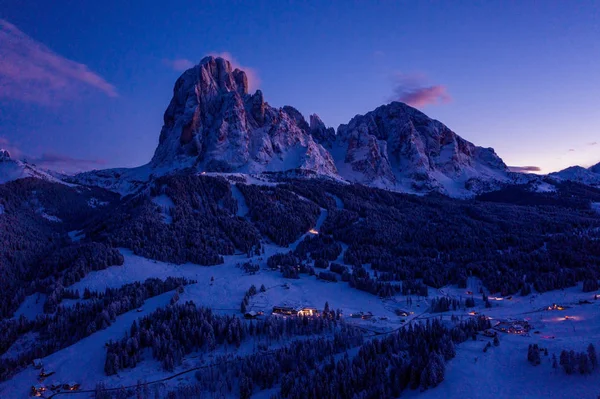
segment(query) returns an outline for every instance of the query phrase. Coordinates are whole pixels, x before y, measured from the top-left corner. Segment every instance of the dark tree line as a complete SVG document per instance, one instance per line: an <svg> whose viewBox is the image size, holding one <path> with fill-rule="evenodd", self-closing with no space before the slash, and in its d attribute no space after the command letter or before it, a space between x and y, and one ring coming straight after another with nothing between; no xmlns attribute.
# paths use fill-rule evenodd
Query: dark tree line
<svg viewBox="0 0 600 399"><path fill-rule="evenodd" d="M181 264L191 262L202 265L213 265L223 263L223 255L233 255L237 250L246 253L260 254L260 233L253 225L244 219L236 216L237 203L232 196L230 184L224 178L203 176L182 173L161 177L155 180L150 188L132 198L126 199L107 217L92 224L87 231L91 239L129 248L139 255L149 258ZM155 203L152 198L167 196L173 203L173 207L165 210ZM172 221L166 224L163 212L168 212Z"/></svg>
<svg viewBox="0 0 600 399"><path fill-rule="evenodd" d="M312 202L301 199L295 193L278 187L247 185L237 185L244 196L249 209L249 217L261 233L265 235L275 243L282 246L288 246L315 225L320 213L319 207Z"/></svg>
<svg viewBox="0 0 600 399"><path fill-rule="evenodd" d="M195 376L199 382L196 386L197 390L225 395L235 391L241 398L249 398L256 392L279 385L279 392L273 397L282 398L373 398L398 397L404 389L425 389L434 387L444 380L445 362L455 357L455 345L468 339L478 331L489 327L489 322L484 317L459 323L452 327L448 327L437 319L405 328L380 339L374 339L361 343L361 337L351 330L334 333L333 341L322 337L303 341L296 341L288 346L268 354L257 353L244 358L230 359L222 358L217 361L217 366L198 371ZM347 354L335 360L333 356L361 344L357 356L350 358Z"/></svg>
<svg viewBox="0 0 600 399"><path fill-rule="evenodd" d="M211 309L197 307L192 301L184 304L160 309L132 324L130 331L122 340L108 343L105 371L109 376L122 369L135 367L140 360L145 348L151 348L153 358L161 361L165 370L170 371L182 361L184 355L196 350L211 351L221 345L232 345L238 347L246 340L251 338L260 339L270 342L292 337L321 334L335 331L341 322L336 317L296 317L288 318L276 317L247 321L235 316L214 314Z"/></svg>
<svg viewBox="0 0 600 399"><path fill-rule="evenodd" d="M60 248L72 244L66 232L81 229L87 221L112 208L118 199L118 195L98 188L75 188L34 178L25 178L0 185L0 205L3 210L0 214L0 279L2 286L0 293L0 319L11 316L26 296L36 292L37 269L44 259ZM43 217L43 213L58 217L62 222L52 222ZM107 205L100 207L90 207L91 200L101 201Z"/></svg>
<svg viewBox="0 0 600 399"><path fill-rule="evenodd" d="M562 367L566 374L570 375L578 372L581 374L591 374L598 366L597 352L593 344L589 344L586 352L576 352L573 350L568 351L566 350L561 350L559 363ZM556 363L556 359L554 358L552 367L557 368Z"/></svg>
<svg viewBox="0 0 600 399"><path fill-rule="evenodd" d="M549 200L534 200L522 204L501 193L483 196L475 200L456 200L437 195L421 197L385 191L358 185L340 185L332 182L313 180L294 180L285 186L301 195L312 192L312 198L329 211L320 232L348 245L344 255L344 263L355 266L370 264L372 269L387 274L389 281L418 280L429 286L440 287L450 283L465 286L468 276L478 276L490 291L508 295L520 292L526 295L533 288L541 292L574 286L577 282L589 280L585 289L592 289L600 277L600 244L599 235L600 217L590 209L590 201L600 199L600 190L570 184L560 185L558 194L544 194ZM345 208L341 211L328 199L328 194L339 196Z"/></svg>
<svg viewBox="0 0 600 399"><path fill-rule="evenodd" d="M175 289L191 282L183 278L174 278L170 277L163 281L155 278L148 279L143 283L128 284L118 289L107 288L104 292L88 292L83 296L89 298L72 306L58 306L54 315L41 314L32 321L27 321L22 317L17 320L5 320L0 331L0 347L4 348L3 352L11 346L20 335L31 331L39 334L34 346L21 353L15 358L1 358L0 363L0 381L9 378L22 368L30 364L33 359L45 357L111 325L115 320L117 316L133 309L139 308L147 299Z"/></svg>

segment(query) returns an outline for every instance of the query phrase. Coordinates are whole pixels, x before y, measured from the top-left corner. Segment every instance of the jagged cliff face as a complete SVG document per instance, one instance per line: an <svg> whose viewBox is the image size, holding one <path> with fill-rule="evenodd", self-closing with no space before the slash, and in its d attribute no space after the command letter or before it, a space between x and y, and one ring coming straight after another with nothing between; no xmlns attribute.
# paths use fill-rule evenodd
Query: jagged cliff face
<svg viewBox="0 0 600 399"><path fill-rule="evenodd" d="M431 119L421 112L403 103L393 102L366 114L354 117L348 125L342 125L338 128L336 145L338 154L343 154L343 159L337 157L338 167L344 177L391 188L403 188L408 190L421 191L435 190L452 195L460 195L460 191L477 191L485 186L508 180L506 166L491 148L478 147L460 137L440 122Z"/></svg>
<svg viewBox="0 0 600 399"><path fill-rule="evenodd" d="M158 146L150 164L131 170L94 171L78 176L74 179L90 185L96 180L104 187L118 191L124 194L156 176L192 166L196 171L258 173L265 171L285 171L295 169L306 169L318 174L393 190L422 193L436 191L453 196L463 197L490 190L509 180L507 167L492 149L477 147L457 135L447 127L406 104L395 102L378 108L372 112L354 117L347 125L341 125L336 133L333 128L328 128L317 115L311 115L308 122L299 111L292 107L274 108L265 101L261 91L249 94L246 74L238 69L233 69L227 60L210 56L182 74L175 84L171 101L165 113Z"/></svg>
<svg viewBox="0 0 600 399"><path fill-rule="evenodd" d="M253 172L284 170L299 168L308 169L324 175L336 175L335 164L327 151L312 138L309 125L298 111L291 107L276 109L265 102L261 91L249 95L246 73L238 69L233 70L229 61L219 57L206 57L196 66L186 71L176 82L172 99L165 113L159 144L151 163L153 168L176 168L193 166L206 171L230 171Z"/></svg>

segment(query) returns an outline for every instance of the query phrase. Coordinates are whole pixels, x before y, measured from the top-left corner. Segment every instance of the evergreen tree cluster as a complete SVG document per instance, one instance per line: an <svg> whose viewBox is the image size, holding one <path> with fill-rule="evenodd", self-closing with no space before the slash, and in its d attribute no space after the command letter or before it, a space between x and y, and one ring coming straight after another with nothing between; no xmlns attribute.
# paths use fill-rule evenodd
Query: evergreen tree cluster
<svg viewBox="0 0 600 399"><path fill-rule="evenodd" d="M14 321L4 320L0 332L0 347L3 353L23 334L30 332L38 334L35 345L19 353L16 358L0 357L0 381L9 378L22 368L27 366L36 358L42 358L73 344L97 331L105 329L113 323L117 316L133 309L139 308L147 299L175 289L192 282L182 278L176 278L170 277L163 281L155 278L148 279L143 283L138 282L125 285L119 289L108 288L103 292L92 292L88 291L83 295L89 299L77 303L72 306L58 306L55 313L51 315L46 314L38 315L34 321L27 321L22 317Z"/></svg>
<svg viewBox="0 0 600 399"><path fill-rule="evenodd" d="M52 183L36 178L25 178L0 185L0 262L0 279L2 286L0 293L0 319L10 317L27 295L32 294L37 291L34 281L38 276L38 268L44 260L59 248L71 244L71 239L66 235L69 231L81 229L84 223L111 208L118 199L118 195L96 188L77 189L66 185ZM56 216L61 222L49 221L42 214ZM94 207L89 206L92 200L99 201L106 205Z"/></svg>
<svg viewBox="0 0 600 399"><path fill-rule="evenodd" d="M451 298L441 297L439 298L432 298L430 308L432 312L437 313L442 312L446 312L450 310L457 310L461 305L461 301L457 299Z"/></svg>
<svg viewBox="0 0 600 399"><path fill-rule="evenodd" d="M342 251L341 245L337 242L331 236L323 234L316 235L308 235L299 243L293 253L300 259L306 259L309 254L311 258L315 260L315 261L320 260L326 264L330 261L336 260Z"/></svg>
<svg viewBox="0 0 600 399"><path fill-rule="evenodd" d="M560 354L560 359L559 363L562 367L566 374L570 375L578 372L583 375L592 373L592 371L598 367L598 361L596 349L593 344L589 344L586 352L576 352L573 350L568 351L563 349ZM553 366L556 368L555 362L555 358Z"/></svg>
<svg viewBox="0 0 600 399"><path fill-rule="evenodd" d="M312 202L300 199L297 194L283 188L267 186L245 185L241 184L237 186L244 196L249 209L249 216L260 232L278 245L287 246L293 242L315 225L320 213L319 207Z"/></svg>
<svg viewBox="0 0 600 399"><path fill-rule="evenodd" d="M352 287L382 297L390 297L402 291L402 285L398 283L392 283L388 281L381 281L375 277L372 277L363 266L354 266L351 274L347 276L343 275L342 280L346 278L351 288Z"/></svg>
<svg viewBox="0 0 600 399"><path fill-rule="evenodd" d="M236 316L214 314L210 309L197 307L192 301L160 309L132 324L130 331L122 340L108 343L105 364L105 371L109 376L125 368L134 368L139 361L145 348L151 348L153 358L161 361L165 370L172 371L174 367L180 364L184 355L196 350L211 351L222 345L233 345L238 347L247 339L263 340L268 343L297 336L317 335L336 331L342 322L336 318L326 317L300 317L284 318L275 316L257 320L246 321Z"/></svg>
<svg viewBox="0 0 600 399"><path fill-rule="evenodd" d="M245 294L241 304L241 313L245 314L251 298L255 295L257 294L257 290L254 284L249 289ZM263 292L266 290L263 284L261 287L261 292Z"/></svg>
<svg viewBox="0 0 600 399"><path fill-rule="evenodd" d="M113 212L92 224L86 231L92 240L109 243L113 246L120 246L132 249L135 254L153 259L180 264L190 262L202 265L213 265L223 263L223 255L232 255L237 250L248 253L260 254L260 233L254 226L243 218L236 216L237 203L232 196L230 184L223 178L181 173L162 177L155 180L151 188L133 197L125 199ZM163 209L152 200L161 196L167 196L175 205L168 209ZM165 223L163 212L169 212L171 223Z"/></svg>
<svg viewBox="0 0 600 399"><path fill-rule="evenodd" d="M298 193L314 192L313 198L321 198L319 205L327 208L328 214L319 232L349 246L344 255L344 263L356 266L368 264L376 271L388 273L393 281L418 280L427 285L438 288L450 283L464 286L469 276L479 277L490 291L508 295L520 292L527 294L533 288L541 292L574 286L579 281L592 280L597 282L600 277L600 242L598 229L600 218L590 208L590 202L600 197L600 191L578 185L559 185L558 193L541 195L545 198L558 198L558 200L533 200L529 203L520 203L510 196L488 194L475 200L459 201L437 195L419 197L366 187L361 185L340 185L332 182L312 180L292 180L286 187ZM340 210L330 201L322 200L330 194L339 198L345 208Z"/></svg>
<svg viewBox="0 0 600 399"><path fill-rule="evenodd" d="M200 386L199 390L226 396L234 392L239 393L240 397L248 398L258 391L269 389L279 384L279 391L274 398L374 398L397 397L406 389L428 389L436 386L444 379L445 362L455 357L455 345L466 340L478 331L490 327L486 318L468 319L450 328L437 319L401 329L383 338L368 340L361 344L361 337L351 330L336 332L332 341L322 337L302 341L295 341L283 348L267 353L259 353L243 358L229 359L221 358L216 366L200 370L195 374ZM344 352L360 344L358 352L352 359L346 354L336 360L333 356Z"/></svg>

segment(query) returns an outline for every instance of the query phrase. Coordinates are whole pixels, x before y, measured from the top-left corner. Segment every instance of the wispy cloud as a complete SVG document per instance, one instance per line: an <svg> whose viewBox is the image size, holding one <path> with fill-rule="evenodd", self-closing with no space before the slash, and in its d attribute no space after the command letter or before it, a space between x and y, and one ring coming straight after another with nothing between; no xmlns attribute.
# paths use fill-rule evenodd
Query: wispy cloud
<svg viewBox="0 0 600 399"><path fill-rule="evenodd" d="M44 153L37 157L33 157L29 159L30 162L35 163L49 169L58 170L63 170L78 171L85 170L106 165L107 161L103 159L91 159L75 158L67 155L55 153Z"/></svg>
<svg viewBox="0 0 600 399"><path fill-rule="evenodd" d="M569 152L575 152L576 150L572 148L567 151Z"/></svg>
<svg viewBox="0 0 600 399"><path fill-rule="evenodd" d="M526 173L535 172L540 172L541 168L537 166L509 166L509 169L514 172Z"/></svg>
<svg viewBox="0 0 600 399"><path fill-rule="evenodd" d="M5 98L48 105L57 103L64 99L77 98L84 90L95 89L111 97L118 97L115 87L100 76L92 71L85 65L60 56L47 47L28 36L14 25L4 19L0 19L0 98Z"/></svg>
<svg viewBox="0 0 600 399"><path fill-rule="evenodd" d="M25 160L29 163L34 164L42 168L63 172L79 172L105 166L108 162L103 159L88 159L72 157L68 155L51 152L45 152L38 156L27 154L5 137L0 137L0 149L7 149L12 159L17 160Z"/></svg>
<svg viewBox="0 0 600 399"><path fill-rule="evenodd" d="M188 59L183 58L179 58L177 59L163 59L163 64L164 64L174 70L180 72L182 72L194 66L194 62Z"/></svg>
<svg viewBox="0 0 600 399"><path fill-rule="evenodd" d="M254 90L260 87L261 80L258 73L256 69L251 67L245 66L239 63L237 59L229 52L213 52L208 54L217 57L221 57L227 59L231 64L234 69L236 68L244 71L246 74L248 80L249 90Z"/></svg>
<svg viewBox="0 0 600 399"><path fill-rule="evenodd" d="M594 146L598 145L598 142L592 142L588 143L588 146Z"/></svg>
<svg viewBox="0 0 600 399"><path fill-rule="evenodd" d="M424 107L433 104L442 104L450 102L452 98L444 85L429 85L425 76L421 74L411 74L397 73L393 76L394 86L394 93L390 100L393 101L400 101L415 107Z"/></svg>

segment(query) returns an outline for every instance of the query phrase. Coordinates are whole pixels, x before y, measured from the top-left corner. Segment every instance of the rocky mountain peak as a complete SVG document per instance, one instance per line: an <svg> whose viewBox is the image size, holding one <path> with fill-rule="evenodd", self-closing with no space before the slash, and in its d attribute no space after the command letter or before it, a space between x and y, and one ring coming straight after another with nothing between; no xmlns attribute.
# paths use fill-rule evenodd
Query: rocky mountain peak
<svg viewBox="0 0 600 399"><path fill-rule="evenodd" d="M600 174L600 163L597 164L591 167L590 168L589 170L593 173Z"/></svg>
<svg viewBox="0 0 600 399"><path fill-rule="evenodd" d="M335 130L332 128L327 128L325 124L317 114L312 114L309 118L310 122L309 127L311 135L315 138L316 141L322 144L327 147L331 146L331 145L335 139Z"/></svg>
<svg viewBox="0 0 600 399"><path fill-rule="evenodd" d="M300 112L291 106L275 109L264 101L263 93L258 89L252 96L248 92L248 82L246 74L238 69L232 69L231 63L225 58L208 56L202 59L200 63L184 72L175 83L172 99L164 115L164 123L157 148L151 163L153 168L165 170L192 166L202 170L224 172L234 171L245 172L277 171L301 168L335 176L335 167L330 155L310 134L308 124Z"/></svg>
<svg viewBox="0 0 600 399"><path fill-rule="evenodd" d="M338 145L345 149L343 161L351 167L345 169L349 175L360 181L371 181L383 186L393 188L397 187L411 191L436 190L447 194L460 196L471 188L482 184L473 184L472 179L502 181L507 179L508 168L491 148L478 147L460 137L446 126L414 108L399 102L392 102L364 115L357 115L346 125L340 125L337 134Z"/></svg>
<svg viewBox="0 0 600 399"><path fill-rule="evenodd" d="M10 154L8 150L2 149L0 149L0 162L7 161L11 160Z"/></svg>

